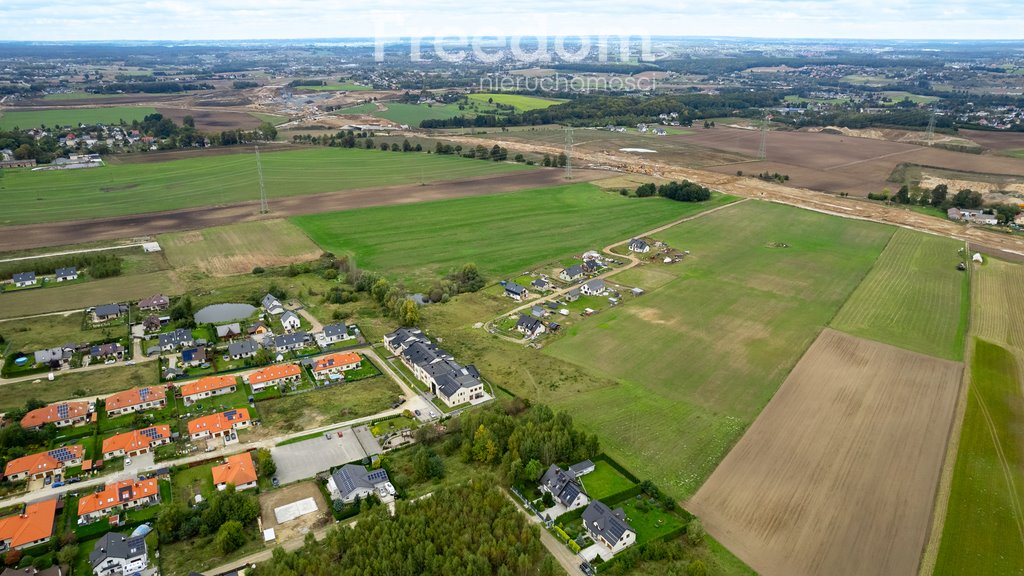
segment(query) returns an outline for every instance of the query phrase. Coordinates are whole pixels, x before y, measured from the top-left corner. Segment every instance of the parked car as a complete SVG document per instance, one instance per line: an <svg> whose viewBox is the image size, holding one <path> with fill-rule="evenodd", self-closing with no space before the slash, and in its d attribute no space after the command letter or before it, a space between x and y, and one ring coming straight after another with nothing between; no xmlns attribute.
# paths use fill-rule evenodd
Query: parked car
<svg viewBox="0 0 1024 576"><path fill-rule="evenodd" d="M136 363L136 361L134 360L129 360L124 363L128 366L134 366Z"/></svg>
<svg viewBox="0 0 1024 576"><path fill-rule="evenodd" d="M52 483L52 488L57 488L62 487L66 484L63 482L58 481Z"/></svg>
<svg viewBox="0 0 1024 576"><path fill-rule="evenodd" d="M417 409L417 410L414 411L414 413L417 417L421 416L421 411Z"/></svg>
<svg viewBox="0 0 1024 576"><path fill-rule="evenodd" d="M132 461L131 458L125 458L124 462L124 466L126 467L130 467L132 465Z"/></svg>
<svg viewBox="0 0 1024 576"><path fill-rule="evenodd" d="M278 487L280 483L278 478L276 476L272 478L272 484L274 487Z"/></svg>

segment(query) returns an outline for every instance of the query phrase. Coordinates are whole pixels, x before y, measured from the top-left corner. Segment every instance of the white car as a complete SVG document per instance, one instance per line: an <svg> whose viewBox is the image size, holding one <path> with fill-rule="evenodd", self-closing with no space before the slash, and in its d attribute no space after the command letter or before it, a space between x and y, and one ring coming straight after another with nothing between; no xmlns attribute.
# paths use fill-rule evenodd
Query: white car
<svg viewBox="0 0 1024 576"><path fill-rule="evenodd" d="M124 465L126 468L131 466L132 465L132 461L131 458L125 458L124 463Z"/></svg>

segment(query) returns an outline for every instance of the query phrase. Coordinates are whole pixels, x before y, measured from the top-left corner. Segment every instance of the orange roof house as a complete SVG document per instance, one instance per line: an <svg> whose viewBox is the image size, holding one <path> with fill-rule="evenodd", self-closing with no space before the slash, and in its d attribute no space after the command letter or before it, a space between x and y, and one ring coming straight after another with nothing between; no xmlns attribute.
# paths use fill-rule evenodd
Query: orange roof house
<svg viewBox="0 0 1024 576"><path fill-rule="evenodd" d="M253 385L282 379L292 377L298 377L301 373L301 369L296 364L275 364L251 373L247 378L248 383Z"/></svg>
<svg viewBox="0 0 1024 576"><path fill-rule="evenodd" d="M90 518L102 515L116 506L136 507L146 503L156 503L159 498L159 488L156 478L140 481L127 480L106 485L101 492L92 493L82 497L79 501L78 508L78 516Z"/></svg>
<svg viewBox="0 0 1024 576"><path fill-rule="evenodd" d="M246 408L227 410L227 411L206 416L193 420L188 423L188 429L189 435L193 438L203 437L208 435L213 436L217 436L238 427L243 427L248 425L250 421L250 415Z"/></svg>
<svg viewBox="0 0 1024 576"><path fill-rule="evenodd" d="M182 396L187 405L197 398L210 396L230 392L228 389L238 386L234 376L207 376L196 381L183 384L180 389Z"/></svg>
<svg viewBox="0 0 1024 576"><path fill-rule="evenodd" d="M317 359L312 369L314 373L329 371L346 370L355 368L361 363L362 359L359 354L351 352L329 354Z"/></svg>
<svg viewBox="0 0 1024 576"><path fill-rule="evenodd" d="M57 499L52 499L27 505L23 514L0 518L0 541L12 549L26 548L49 540L53 533L54 518L56 513Z"/></svg>
<svg viewBox="0 0 1024 576"><path fill-rule="evenodd" d="M212 468L213 483L220 490L224 490L228 484L232 484L238 489L247 489L256 486L257 476L254 463L250 451L228 457L226 463Z"/></svg>
<svg viewBox="0 0 1024 576"><path fill-rule="evenodd" d="M28 429L41 427L49 423L54 423L58 426L65 426L86 421L90 410L90 402L65 402L54 404L33 410L27 413L21 421L21 426Z"/></svg>
<svg viewBox="0 0 1024 576"><path fill-rule="evenodd" d="M119 434L103 440L102 451L104 458L122 455L132 455L147 452L152 446L165 444L170 441L171 433L169 425L159 425L151 427Z"/></svg>
<svg viewBox="0 0 1024 576"><path fill-rule="evenodd" d="M69 463L76 463L81 460L84 451L82 445L73 445L17 458L8 462L5 469L4 476L13 480L18 480L24 477L41 475L46 476L62 469Z"/></svg>
<svg viewBox="0 0 1024 576"><path fill-rule="evenodd" d="M122 412L140 410L149 407L161 406L166 404L166 386L150 386L142 388L137 388L117 393L107 397L105 401L105 407L108 413L118 414Z"/></svg>

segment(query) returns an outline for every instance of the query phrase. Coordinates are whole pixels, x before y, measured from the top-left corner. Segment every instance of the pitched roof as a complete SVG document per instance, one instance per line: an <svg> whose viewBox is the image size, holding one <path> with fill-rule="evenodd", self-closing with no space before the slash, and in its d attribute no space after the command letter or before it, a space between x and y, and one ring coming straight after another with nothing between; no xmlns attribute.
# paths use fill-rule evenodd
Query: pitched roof
<svg viewBox="0 0 1024 576"><path fill-rule="evenodd" d="M97 306L94 311L96 316L108 316L120 314L122 311L122 306L118 304L114 303L115 304L108 304Z"/></svg>
<svg viewBox="0 0 1024 576"><path fill-rule="evenodd" d="M158 294L139 301L139 308L157 308L166 307L169 303L169 299L166 295Z"/></svg>
<svg viewBox="0 0 1024 576"><path fill-rule="evenodd" d="M612 511L602 502L595 500L584 510L582 516L585 528L593 534L602 536L605 541L611 544L616 544L626 531L635 531L625 520L625 515L622 507Z"/></svg>
<svg viewBox="0 0 1024 576"><path fill-rule="evenodd" d="M63 277L67 277L77 275L76 267L63 267L55 269L55 276L59 278Z"/></svg>
<svg viewBox="0 0 1024 576"><path fill-rule="evenodd" d="M186 383L182 385L180 389L182 396L188 396L224 388L237 385L236 380L234 376L208 376L195 381Z"/></svg>
<svg viewBox="0 0 1024 576"><path fill-rule="evenodd" d="M577 482L575 474L571 471L564 471L553 463L541 478L541 485L547 488L557 500L558 499L563 505L570 506L583 491Z"/></svg>
<svg viewBox="0 0 1024 576"><path fill-rule="evenodd" d="M90 564L94 569L102 564L109 558L127 560L148 554L144 536L127 536L117 533L109 532L95 542L94 549L89 556Z"/></svg>
<svg viewBox="0 0 1024 576"><path fill-rule="evenodd" d="M578 276L583 274L583 270L581 265L577 264L566 268L563 271L564 274L570 277Z"/></svg>
<svg viewBox="0 0 1024 576"><path fill-rule="evenodd" d="M263 298L261 302L264 308L268 309L281 306L281 301L271 294L267 293Z"/></svg>
<svg viewBox="0 0 1024 576"><path fill-rule="evenodd" d="M338 337L347 335L348 331L348 327L343 323L328 325L323 327L323 332L324 336L329 337Z"/></svg>
<svg viewBox="0 0 1024 576"><path fill-rule="evenodd" d="M105 407L107 411L125 408L161 399L165 399L166 390L166 386L150 386L148 387L136 388L114 394L106 398L105 403Z"/></svg>
<svg viewBox="0 0 1024 576"><path fill-rule="evenodd" d="M159 487L156 479L149 479L140 481L126 480L106 485L102 491L88 494L79 499L78 508L78 515L80 516L111 508L124 503L159 494Z"/></svg>
<svg viewBox="0 0 1024 576"><path fill-rule="evenodd" d="M257 343L250 339L246 339L239 341L233 342L228 345L228 353L233 356L237 355L239 356L255 352L257 348Z"/></svg>
<svg viewBox="0 0 1024 576"><path fill-rule="evenodd" d="M22 273L16 273L12 276L13 282L18 282L35 281L35 272L24 272Z"/></svg>
<svg viewBox="0 0 1024 576"><path fill-rule="evenodd" d="M372 470L367 470L364 466L353 464L346 464L337 470L332 474L335 484L343 497L347 496L357 489L362 488L373 490L375 486L382 483L389 482L389 478L386 471L382 469Z"/></svg>
<svg viewBox="0 0 1024 576"><path fill-rule="evenodd" d="M347 365L361 362L362 358L359 354L352 352L345 352L332 354L318 358L312 368L313 372L319 372Z"/></svg>
<svg viewBox="0 0 1024 576"><path fill-rule="evenodd" d="M505 291L514 294L522 294L528 291L527 289L517 283L511 281L506 283L505 287Z"/></svg>
<svg viewBox="0 0 1024 576"><path fill-rule="evenodd" d="M226 484L231 484L235 486L241 486L256 481L257 475L250 451L228 457L226 463L212 468L213 481L214 485Z"/></svg>
<svg viewBox="0 0 1024 576"><path fill-rule="evenodd" d="M241 334L241 327L239 323L230 323L232 324L219 325L215 327L217 336L218 337L222 338Z"/></svg>
<svg viewBox="0 0 1024 576"><path fill-rule="evenodd" d="M598 292L606 289L605 282L601 279L592 279L583 285L590 291Z"/></svg>
<svg viewBox="0 0 1024 576"><path fill-rule="evenodd" d="M235 424L247 422L251 419L247 408L239 408L217 413L191 420L188 424L188 431L190 435L206 431L213 433L218 433L232 428Z"/></svg>
<svg viewBox="0 0 1024 576"><path fill-rule="evenodd" d="M158 335L158 340L161 347L169 345L177 346L195 341L193 339L191 330L180 328L168 333L163 333Z"/></svg>
<svg viewBox="0 0 1024 576"><path fill-rule="evenodd" d="M6 466L4 475L9 476L25 472L32 474L59 469L63 467L63 463L72 460L81 458L84 452L83 445L73 445L44 452L29 455L9 461Z"/></svg>
<svg viewBox="0 0 1024 576"><path fill-rule="evenodd" d="M158 425L155 426L119 434L108 438L103 441L102 448L102 453L105 454L116 451L121 450L128 452L150 447L156 441L162 439L172 437L169 425Z"/></svg>
<svg viewBox="0 0 1024 576"><path fill-rule="evenodd" d="M48 423L77 418L84 417L89 413L89 403L84 401L79 402L65 402L50 405L30 411L21 419L21 426L24 428L33 428L42 426Z"/></svg>
<svg viewBox="0 0 1024 576"><path fill-rule="evenodd" d="M248 376L248 382L251 384L262 383L288 377L297 376L301 374L301 370L298 365L287 363L289 364L277 364L255 371Z"/></svg>
<svg viewBox="0 0 1024 576"><path fill-rule="evenodd" d="M528 315L521 314L516 324L517 329L521 328L532 333L537 331L543 325L541 321Z"/></svg>
<svg viewBox="0 0 1024 576"><path fill-rule="evenodd" d="M27 505L23 514L0 518L0 541L10 541L9 548L15 548L45 538L52 536L57 503L57 499L55 498Z"/></svg>
<svg viewBox="0 0 1024 576"><path fill-rule="evenodd" d="M306 342L309 338L308 333L299 331L295 333L275 336L273 339L273 343L275 347L280 347L289 346L300 343Z"/></svg>

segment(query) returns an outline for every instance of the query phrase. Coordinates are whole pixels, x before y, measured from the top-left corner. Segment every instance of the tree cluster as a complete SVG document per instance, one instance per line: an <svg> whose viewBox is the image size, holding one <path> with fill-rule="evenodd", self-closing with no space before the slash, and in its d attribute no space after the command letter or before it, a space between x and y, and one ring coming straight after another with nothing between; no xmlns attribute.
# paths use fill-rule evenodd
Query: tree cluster
<svg viewBox="0 0 1024 576"><path fill-rule="evenodd" d="M168 543L184 540L195 537L215 535L215 541L224 553L229 553L244 544L247 537L243 528L255 521L260 512L258 500L252 495L235 491L234 486L229 485L225 490L219 491L208 500L201 502L190 508L183 503L168 503L163 506L156 520L155 525L161 542Z"/></svg>
<svg viewBox="0 0 1024 576"><path fill-rule="evenodd" d="M30 266L19 261L0 263L0 277L7 278L13 274L31 269L39 275L55 273L56 269L64 267L76 267L80 275L85 269L92 278L105 278L121 275L123 259L118 255L107 252L94 252L89 253L71 254L33 260Z"/></svg>
<svg viewBox="0 0 1024 576"><path fill-rule="evenodd" d="M636 189L635 193L637 197L652 197L655 193L659 196L678 201L693 202L697 202L709 200L712 194L710 188L685 180L682 182L669 182L656 187L654 183L646 183L641 185Z"/></svg>

